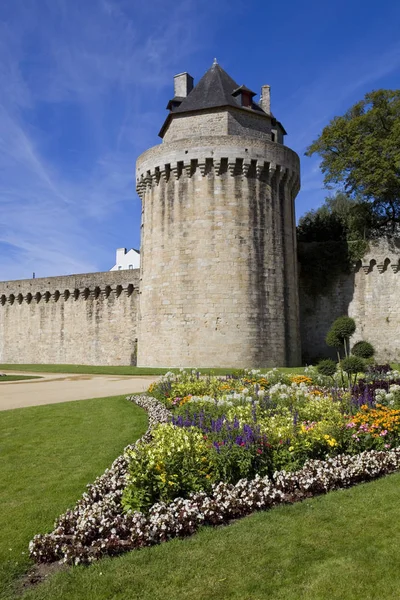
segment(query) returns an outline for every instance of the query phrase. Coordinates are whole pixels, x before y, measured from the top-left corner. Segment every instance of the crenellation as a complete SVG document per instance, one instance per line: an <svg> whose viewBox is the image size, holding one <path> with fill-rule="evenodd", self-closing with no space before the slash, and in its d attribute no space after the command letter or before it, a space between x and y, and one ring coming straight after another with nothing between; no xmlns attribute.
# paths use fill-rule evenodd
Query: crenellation
<svg viewBox="0 0 400 600"><path fill-rule="evenodd" d="M246 177L250 177L259 178L265 175L270 178L280 175L280 169L293 181L292 186L294 195L299 187L299 175L295 170L287 168L273 162L251 158L247 154L243 156L227 157L219 156L215 157L207 156L200 158L181 160L154 167L145 174L141 174L137 179L137 191L142 198L146 190L159 185L162 178L167 184L171 176L174 180L179 180L184 177L191 178L198 172L203 178L206 175L221 175L227 172L232 176L242 175Z"/></svg>

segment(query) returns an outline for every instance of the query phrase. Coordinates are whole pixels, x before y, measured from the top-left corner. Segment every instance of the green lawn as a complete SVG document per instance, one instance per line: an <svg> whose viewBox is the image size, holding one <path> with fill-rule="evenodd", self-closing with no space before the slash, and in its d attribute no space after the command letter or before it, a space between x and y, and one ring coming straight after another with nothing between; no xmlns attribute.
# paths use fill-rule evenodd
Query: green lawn
<svg viewBox="0 0 400 600"><path fill-rule="evenodd" d="M25 375L2 375L0 378L0 383L23 380L36 379L41 379L41 377L39 376Z"/></svg>
<svg viewBox="0 0 400 600"><path fill-rule="evenodd" d="M62 373L93 374L130 375L160 375L164 374L168 371L178 372L180 369L155 368L124 366L102 366L80 365L65 365L43 364L0 364L0 370L30 371L35 372ZM220 375L231 373L236 369L205 369L200 369L203 374L212 373ZM295 368L285 368L279 369L286 372L301 373L304 371L304 367L297 367Z"/></svg>
<svg viewBox="0 0 400 600"><path fill-rule="evenodd" d="M27 558L27 546L34 534L51 530L56 517L76 502L84 491L87 483L91 482L107 468L126 446L143 434L147 426L147 416L144 411L126 400L126 396L113 397L19 409L0 411L0 598L13 598L12 589L18 575L25 571L30 562Z"/></svg>

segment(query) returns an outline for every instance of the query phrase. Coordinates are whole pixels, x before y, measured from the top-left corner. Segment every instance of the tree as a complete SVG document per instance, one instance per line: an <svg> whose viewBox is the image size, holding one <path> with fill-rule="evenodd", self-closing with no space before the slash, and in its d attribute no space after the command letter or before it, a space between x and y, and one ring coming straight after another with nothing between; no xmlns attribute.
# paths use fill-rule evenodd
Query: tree
<svg viewBox="0 0 400 600"><path fill-rule="evenodd" d="M371 235L372 230L376 227L376 219L373 213L371 204L358 197L353 198L347 194L339 191L332 196L326 197L323 204L319 208L306 212L299 220L297 234L299 242L311 242L344 241L348 243L368 239Z"/></svg>
<svg viewBox="0 0 400 600"><path fill-rule="evenodd" d="M324 174L324 182L327 187L342 186L347 194L358 198L371 204L378 228L394 231L400 222L400 90L377 90L366 94L365 98L349 109L343 116L334 118L323 130L321 134L307 149L306 155L311 156L316 153L322 157L321 169Z"/></svg>

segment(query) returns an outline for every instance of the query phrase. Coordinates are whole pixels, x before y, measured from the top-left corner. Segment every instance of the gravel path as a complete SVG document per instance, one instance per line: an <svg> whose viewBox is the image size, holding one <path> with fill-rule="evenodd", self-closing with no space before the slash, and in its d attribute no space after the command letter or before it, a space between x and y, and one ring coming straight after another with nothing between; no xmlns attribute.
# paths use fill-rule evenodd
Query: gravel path
<svg viewBox="0 0 400 600"><path fill-rule="evenodd" d="M6 382L0 382L0 410L4 410L63 402L126 394L140 393L146 391L152 381L157 380L156 376L93 375L73 374L51 373L52 374L9 371L1 371L7 374L26 375L40 375L41 379Z"/></svg>

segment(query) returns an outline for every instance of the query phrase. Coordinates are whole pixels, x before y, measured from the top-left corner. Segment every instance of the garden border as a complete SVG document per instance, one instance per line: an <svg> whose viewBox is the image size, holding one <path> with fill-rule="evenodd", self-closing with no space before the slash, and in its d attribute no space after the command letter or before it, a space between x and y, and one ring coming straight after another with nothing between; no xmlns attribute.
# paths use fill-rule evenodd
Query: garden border
<svg viewBox="0 0 400 600"><path fill-rule="evenodd" d="M172 538L192 535L201 525L221 525L259 510L265 510L279 504L296 502L319 494L365 482L396 471L400 469L400 447L383 451L365 451L356 455L341 455L325 460L310 460L297 472L276 471L272 479L257 477L253 480L241 480L234 485L222 482L213 485L210 495L204 492L194 493L187 499L177 498L170 504L158 503L152 506L147 516L140 512L123 513L120 501L126 481L128 460L122 453L107 470L91 484L73 509L69 510L57 519L53 533L36 535L29 545L30 557L38 563L61 561L69 564L90 563L100 558L147 546L155 545ZM145 434L134 444L127 447L124 452L149 441L153 426L169 421L170 412L160 401L148 396L131 396L126 398L146 410L149 416L149 425Z"/></svg>

